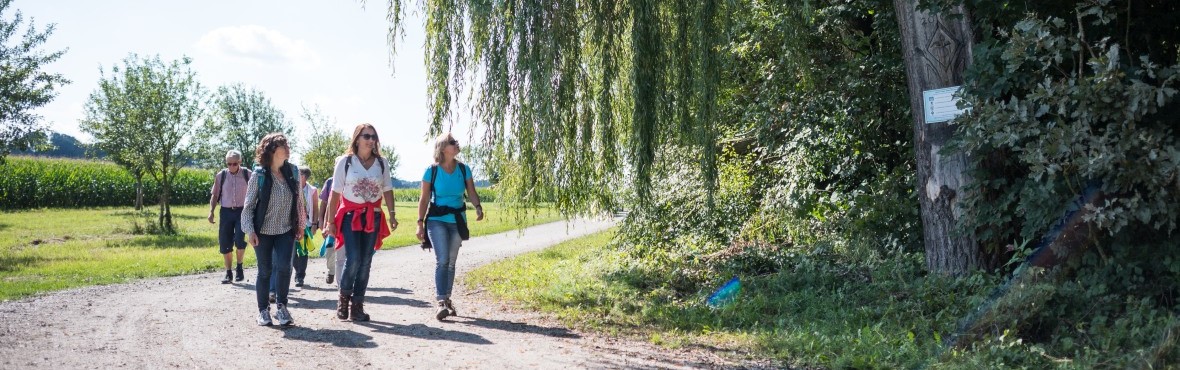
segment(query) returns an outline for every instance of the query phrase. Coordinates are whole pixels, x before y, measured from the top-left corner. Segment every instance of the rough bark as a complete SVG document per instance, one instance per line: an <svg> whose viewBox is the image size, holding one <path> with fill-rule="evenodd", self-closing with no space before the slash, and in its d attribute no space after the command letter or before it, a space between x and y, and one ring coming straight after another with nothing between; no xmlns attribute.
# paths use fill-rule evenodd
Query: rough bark
<svg viewBox="0 0 1180 370"><path fill-rule="evenodd" d="M971 61L971 44L973 38L968 15L961 6L953 10L962 16L917 11L916 0L894 0L901 33L911 105L914 121L914 144L916 155L917 181L924 235L927 267L931 272L954 275L961 275L981 267L983 262L982 254L972 236L956 232L956 226L963 213L958 203L963 187L970 181L967 172L968 157L963 153L945 153L941 151L953 134L956 127L946 122L927 124L923 112L922 91L961 85L964 73Z"/></svg>

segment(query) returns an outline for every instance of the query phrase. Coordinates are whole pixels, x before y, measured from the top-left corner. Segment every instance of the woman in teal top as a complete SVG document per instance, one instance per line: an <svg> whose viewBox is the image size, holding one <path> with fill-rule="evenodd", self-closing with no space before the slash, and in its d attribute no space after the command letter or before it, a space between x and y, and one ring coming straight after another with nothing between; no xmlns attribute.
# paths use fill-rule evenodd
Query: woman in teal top
<svg viewBox="0 0 1180 370"><path fill-rule="evenodd" d="M442 320L457 313L450 298L454 280L457 255L462 241L468 238L469 234L466 224L465 206L463 196L465 190L477 213L477 221L481 221L484 217L481 203L474 184L470 168L455 159L460 151L459 144L450 133L444 133L436 139L434 151L435 164L428 167L423 176L418 212L418 225L417 236L420 241L427 242L433 247L436 257L435 281L438 304L437 320Z"/></svg>

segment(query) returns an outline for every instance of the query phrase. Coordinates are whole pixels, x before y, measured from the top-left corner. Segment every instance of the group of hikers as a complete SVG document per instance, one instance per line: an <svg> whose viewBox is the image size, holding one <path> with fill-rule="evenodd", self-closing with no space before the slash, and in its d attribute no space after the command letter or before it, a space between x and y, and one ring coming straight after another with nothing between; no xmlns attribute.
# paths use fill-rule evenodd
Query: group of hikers
<svg viewBox="0 0 1180 370"><path fill-rule="evenodd" d="M373 256L382 245L382 240L398 227L390 171L380 151L380 143L376 130L370 123L356 125L345 153L336 159L333 173L319 189L311 185L312 173L308 167L299 168L290 163L290 146L284 133L270 133L255 147L254 170L242 169L242 153L232 149L225 156L226 168L216 173L211 191L209 221L215 223L215 211L220 207L219 244L226 270L223 284L244 280L243 257L248 242L254 249L258 266L255 286L259 325L295 325L287 305L292 273L297 287L304 286L312 239L317 231L325 238L323 250L327 267L326 284L337 284L339 293L336 315L338 319L359 322L370 320L364 306ZM451 299L457 257L462 241L469 239L464 192L471 201L479 221L485 218L469 167L455 159L460 151L459 144L450 133L444 133L434 141L433 163L424 171L417 213L417 237L424 248L432 248L436 257L435 282L438 320L458 314ZM389 214L381 213L383 200ZM237 265L232 266L235 249ZM271 304L276 306L272 320Z"/></svg>

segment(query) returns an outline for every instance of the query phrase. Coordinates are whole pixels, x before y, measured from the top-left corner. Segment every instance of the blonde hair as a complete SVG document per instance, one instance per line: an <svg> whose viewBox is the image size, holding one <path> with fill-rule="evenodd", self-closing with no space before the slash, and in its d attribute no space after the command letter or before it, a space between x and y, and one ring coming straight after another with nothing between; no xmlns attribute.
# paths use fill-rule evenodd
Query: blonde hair
<svg viewBox="0 0 1180 370"><path fill-rule="evenodd" d="M434 151L433 155L435 162L440 164L443 162L444 156L443 151L447 146L453 142L457 144L457 142L449 131L441 134L436 138L434 147Z"/></svg>

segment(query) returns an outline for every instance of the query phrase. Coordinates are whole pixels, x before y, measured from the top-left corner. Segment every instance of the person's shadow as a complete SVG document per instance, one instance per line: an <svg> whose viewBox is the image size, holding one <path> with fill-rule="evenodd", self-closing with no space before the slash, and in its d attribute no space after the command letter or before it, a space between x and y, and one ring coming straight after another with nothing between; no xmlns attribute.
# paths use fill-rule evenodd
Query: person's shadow
<svg viewBox="0 0 1180 370"><path fill-rule="evenodd" d="M373 348L378 347L376 343L372 341L373 337L368 335L349 330L316 329L294 326L293 327L283 328L283 337L287 339L304 341L316 343L329 343L336 347L349 348Z"/></svg>
<svg viewBox="0 0 1180 370"><path fill-rule="evenodd" d="M354 322L355 325L361 326L373 329L378 333L391 334L430 340L442 340L473 344L486 345L493 343L480 335L458 331L454 331L428 326L423 324L401 325L378 321L369 321L367 322Z"/></svg>
<svg viewBox="0 0 1180 370"><path fill-rule="evenodd" d="M493 320L473 317L455 316L456 318L465 319L460 321L452 321L457 324L476 326L491 329L507 331L528 334L535 334L558 338L562 338L577 339L581 336L565 328L537 326L525 323L499 320Z"/></svg>

